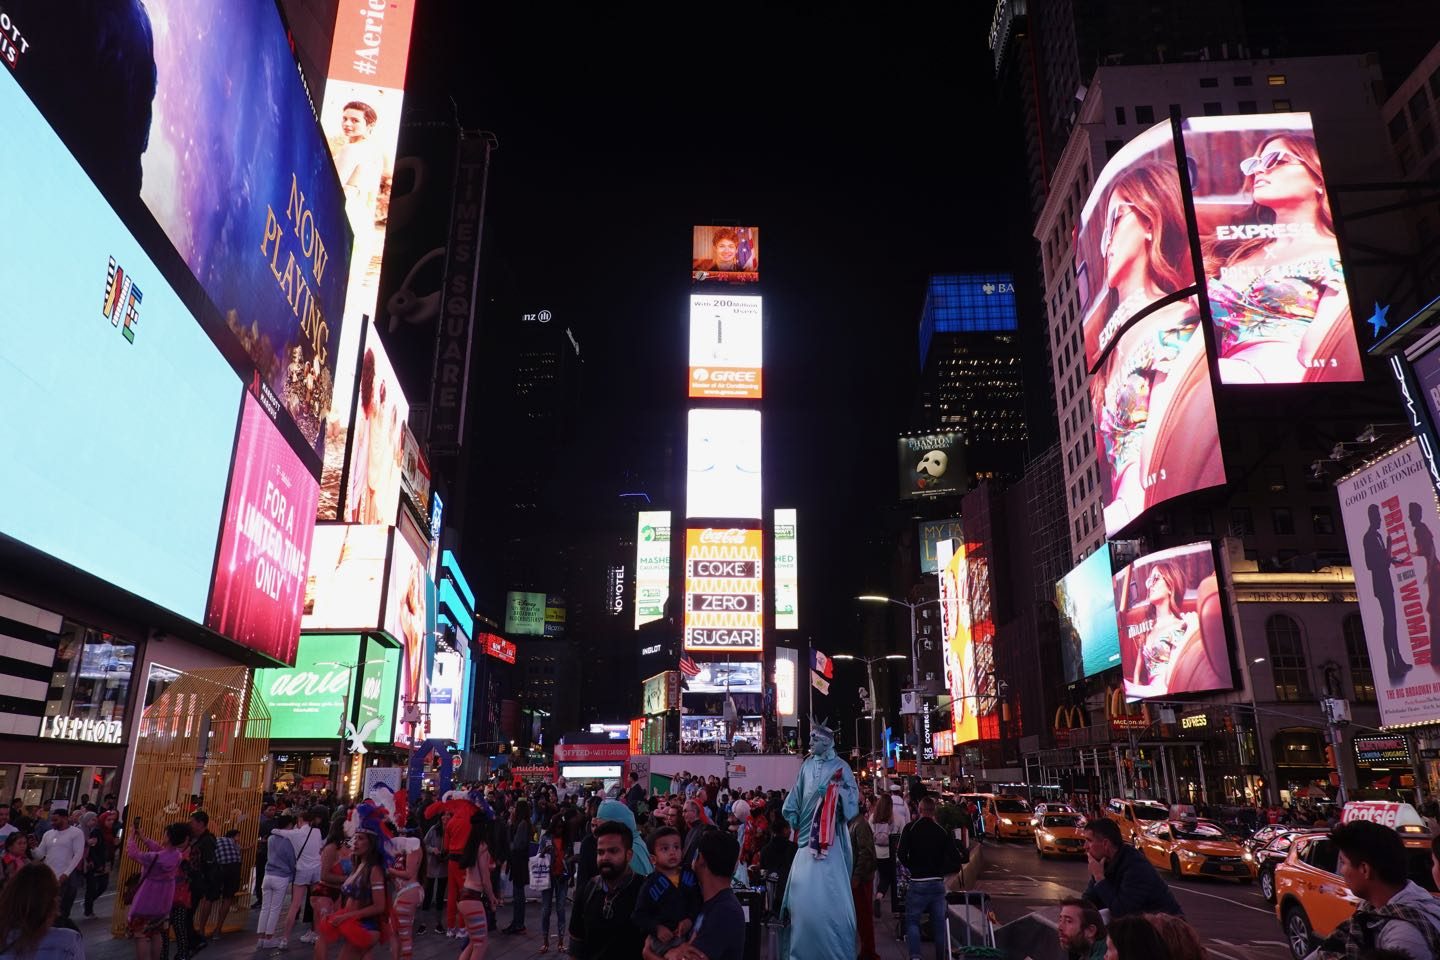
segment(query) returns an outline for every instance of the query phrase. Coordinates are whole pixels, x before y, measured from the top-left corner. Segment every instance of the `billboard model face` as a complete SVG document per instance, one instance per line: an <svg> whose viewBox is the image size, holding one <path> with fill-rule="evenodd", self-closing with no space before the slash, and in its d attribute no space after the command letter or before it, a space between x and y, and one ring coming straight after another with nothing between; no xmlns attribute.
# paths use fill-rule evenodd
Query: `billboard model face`
<svg viewBox="0 0 1440 960"><path fill-rule="evenodd" d="M900 495L902 499L918 499L947 495L962 495L966 486L963 464L963 440L957 432L945 432L922 436L902 437L897 440L897 458Z"/></svg>
<svg viewBox="0 0 1440 960"><path fill-rule="evenodd" d="M318 460L324 449L323 420L330 406L335 372L335 339L341 326L351 244L340 187L275 5L244 0L158 0L120 5L109 17L76 18L72 8L39 0L6 0L7 18L25 39L25 52L12 65L13 73L95 181L163 263L175 252L208 298L207 321L246 380L264 386L269 402L285 410ZM235 38L244 38L246 56L233 56ZM96 91L106 91L104 109L97 111Z"/></svg>
<svg viewBox="0 0 1440 960"><path fill-rule="evenodd" d="M319 485L252 396L246 393L213 585L205 626L284 663L293 662L298 642Z"/></svg>
<svg viewBox="0 0 1440 960"><path fill-rule="evenodd" d="M776 509L774 522L775 606L775 629L798 629L798 560L797 511L793 509Z"/></svg>
<svg viewBox="0 0 1440 960"><path fill-rule="evenodd" d="M545 620L546 598L544 593L509 591L507 595L505 622L505 633L513 635L545 636Z"/></svg>
<svg viewBox="0 0 1440 960"><path fill-rule="evenodd" d="M385 567L390 531L387 527L340 524L316 525L312 544L301 627L307 630L336 629L376 629L380 624L380 605L385 579Z"/></svg>
<svg viewBox="0 0 1440 960"><path fill-rule="evenodd" d="M1229 655L1224 604L1220 598L1212 545L1206 541L1147 554L1119 571L1113 578L1121 656L1127 697L1138 698L1231 689L1233 684Z"/></svg>
<svg viewBox="0 0 1440 960"><path fill-rule="evenodd" d="M919 524L920 568L922 574L936 574L939 569L936 550L936 545L943 540L952 541L952 546L963 536L961 517L937 521L923 521Z"/></svg>
<svg viewBox="0 0 1440 960"><path fill-rule="evenodd" d="M686 530L686 547L684 648L688 651L723 652L760 652L763 648L763 533L757 530L717 529Z"/></svg>
<svg viewBox="0 0 1440 960"><path fill-rule="evenodd" d="M689 398L760 399L762 395L762 320L761 297L701 295L691 295L690 303Z"/></svg>
<svg viewBox="0 0 1440 960"><path fill-rule="evenodd" d="M641 511L637 519L635 621L636 628L661 619L669 596L670 573L671 515L669 511Z"/></svg>
<svg viewBox="0 0 1440 960"><path fill-rule="evenodd" d="M1056 603L1059 611L1065 683L1072 683L1120 664L1121 660L1109 549L1107 544L1075 567L1056 584Z"/></svg>
<svg viewBox="0 0 1440 960"><path fill-rule="evenodd" d="M1391 725L1433 722L1440 714L1440 683L1434 682L1440 667L1435 661L1432 638L1440 619L1440 565L1434 540L1440 529L1440 513L1417 441L1412 440L1379 461L1337 484L1357 593L1383 724Z"/></svg>
<svg viewBox="0 0 1440 960"><path fill-rule="evenodd" d="M691 409L689 413L687 475L687 518L761 519L762 495L761 454L761 414L757 411L725 409Z"/></svg>
<svg viewBox="0 0 1440 960"><path fill-rule="evenodd" d="M692 242L692 279L696 281L731 282L757 282L759 278L759 227L694 226Z"/></svg>
<svg viewBox="0 0 1440 960"><path fill-rule="evenodd" d="M1134 323L1117 339L1088 384L1096 414L1096 449L1099 459L1106 536L1114 536L1150 508L1166 500L1226 482L1207 356L1198 314L1189 312L1194 302L1189 300L1165 306Z"/></svg>
<svg viewBox="0 0 1440 960"><path fill-rule="evenodd" d="M1215 330L1219 374L1222 383L1277 383L1362 381L1363 375L1346 282L1321 162L1309 113L1189 118L1182 125L1185 148L1193 176L1193 195L1206 275L1204 285Z"/></svg>
<svg viewBox="0 0 1440 960"><path fill-rule="evenodd" d="M1160 299L1195 286L1194 267L1184 209L1171 124L1167 120L1138 135L1118 151L1103 168L1083 208L1077 235L1076 266L1083 321L1083 338L1087 368L1092 370L1129 321L1147 311ZM1173 315L1199 317L1194 300L1161 309Z"/></svg>
<svg viewBox="0 0 1440 960"><path fill-rule="evenodd" d="M0 312L0 443L6 463L0 474L0 532L196 622L203 622L236 430L240 383L191 313L5 69L0 77L0 114L6 118L6 137L0 147L0 170L6 183L24 186L9 194L7 212L25 228L0 232L0 255L7 267L6 304ZM172 455L183 441L184 457Z"/></svg>
<svg viewBox="0 0 1440 960"><path fill-rule="evenodd" d="M347 487L342 516L347 522L395 524L404 459L404 436L409 413L409 406L373 323L367 325L359 373L359 386L351 439ZM322 486L338 479L325 474L322 478Z"/></svg>
<svg viewBox="0 0 1440 960"><path fill-rule="evenodd" d="M354 664L359 654L361 638L357 635L303 635L299 640L294 667L255 670L255 684L265 701L271 717L270 733L271 739L330 739L336 737L344 725L344 699L353 688L357 671L335 664Z"/></svg>
<svg viewBox="0 0 1440 960"><path fill-rule="evenodd" d="M401 663L397 709L397 716L404 716L404 703L428 700L425 689L428 679L428 667L433 649L433 638L430 628L432 613L428 605L433 588L429 580L425 562L404 537L396 535L393 541L385 614L385 630L401 643ZM398 727L395 732L395 742L404 742L409 732ZM417 735L423 730L418 725L414 730Z"/></svg>

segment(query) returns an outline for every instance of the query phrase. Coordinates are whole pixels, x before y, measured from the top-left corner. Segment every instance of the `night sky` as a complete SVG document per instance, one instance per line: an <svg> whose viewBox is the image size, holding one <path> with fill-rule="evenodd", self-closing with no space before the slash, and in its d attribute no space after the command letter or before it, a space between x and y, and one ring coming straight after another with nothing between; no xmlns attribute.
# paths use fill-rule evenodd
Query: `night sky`
<svg viewBox="0 0 1440 960"><path fill-rule="evenodd" d="M894 434L920 425L911 416L918 365L916 330L927 276L934 271L1006 268L1006 231L1026 228L1016 126L995 104L984 4L963 4L968 13L889 10L884 22L836 7L814 12L756 4L668 11L660 18L628 15L611 6L561 14L548 5L481 5L463 15L458 4L421 4L406 106L443 112L453 92L461 123L497 134L486 231L487 293L502 297L507 290L573 324L583 348L590 437L606 448L608 464L586 466L588 495L609 495L614 482L603 474L645 438L624 425L655 407L683 416L690 229L693 223L736 222L760 226L766 327L767 503L799 507L802 630L831 652L846 649L857 627L856 592L886 588L892 547L880 540L907 511L895 502ZM505 314L481 322L519 323Z"/></svg>

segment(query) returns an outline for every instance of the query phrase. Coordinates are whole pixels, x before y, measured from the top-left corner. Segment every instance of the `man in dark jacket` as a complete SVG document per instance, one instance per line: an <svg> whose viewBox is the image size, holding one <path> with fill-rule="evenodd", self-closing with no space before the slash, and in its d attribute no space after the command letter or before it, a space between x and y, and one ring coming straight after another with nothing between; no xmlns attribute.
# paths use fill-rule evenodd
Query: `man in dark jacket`
<svg viewBox="0 0 1440 960"><path fill-rule="evenodd" d="M639 774L632 771L629 776L630 780L630 785L625 798L625 804L634 813L638 815L640 811L640 805L644 800L646 795L645 790L639 783Z"/></svg>
<svg viewBox="0 0 1440 960"><path fill-rule="evenodd" d="M899 861L910 871L911 879L906 900L906 935L910 958L921 957L920 919L922 915L928 913L934 930L941 930L946 923L945 876L959 872L962 865L962 856L951 833L935 821L936 802L934 797L927 795L919 802L919 818L907 824L902 832L897 854ZM944 938L935 938L936 957L948 960Z"/></svg>
<svg viewBox="0 0 1440 960"><path fill-rule="evenodd" d="M1082 898L1101 909L1108 909L1110 922L1131 914L1158 913L1182 915L1182 910L1165 881L1139 850L1123 842L1117 824L1109 819L1089 820L1084 827L1090 880Z"/></svg>

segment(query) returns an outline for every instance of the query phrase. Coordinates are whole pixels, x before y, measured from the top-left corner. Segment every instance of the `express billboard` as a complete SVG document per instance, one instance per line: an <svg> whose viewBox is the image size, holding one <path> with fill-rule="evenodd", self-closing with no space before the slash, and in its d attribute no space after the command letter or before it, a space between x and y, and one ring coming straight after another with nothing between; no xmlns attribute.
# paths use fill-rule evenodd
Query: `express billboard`
<svg viewBox="0 0 1440 960"><path fill-rule="evenodd" d="M1113 589L1126 695L1131 699L1231 689L1234 685L1228 645L1227 615L1220 593L1213 546L1207 541L1157 551L1139 558L1113 575Z"/></svg>
<svg viewBox="0 0 1440 960"><path fill-rule="evenodd" d="M1319 151L1309 113L1267 113L1250 115L1193 117L1183 121L1182 132L1205 271L1204 285L1214 329L1221 383L1283 383L1356 381L1364 380L1345 275Z"/></svg>
<svg viewBox="0 0 1440 960"><path fill-rule="evenodd" d="M73 7L44 0L6 0L6 14L25 50L11 65L12 74L158 263L182 263L189 276L170 275L174 287L190 292L189 275L199 283L190 303L246 381L265 387L268 413L283 409L318 461L324 446L322 424L331 404L336 360L334 349L342 318L351 243L341 189L274 2L159 0L122 5L106 16L77 16ZM235 56L235 38L244 38L245 56Z"/></svg>
<svg viewBox="0 0 1440 960"><path fill-rule="evenodd" d="M302 618L302 628L306 630L339 629L374 629L380 626L381 601L384 590L390 529L381 525L319 524L315 528L312 542Z"/></svg>
<svg viewBox="0 0 1440 960"><path fill-rule="evenodd" d="M319 485L252 396L246 393L206 621L209 628L284 663L293 663L299 636Z"/></svg>
<svg viewBox="0 0 1440 960"><path fill-rule="evenodd" d="M367 323L358 376L358 389L350 438L342 516L347 522L371 524L395 524L404 462L404 435L409 415L409 405L374 324ZM322 475L322 498L336 497L340 478L327 471Z"/></svg>
<svg viewBox="0 0 1440 960"><path fill-rule="evenodd" d="M684 648L688 651L727 652L760 652L763 648L763 532L758 530L704 528L686 530Z"/></svg>
<svg viewBox="0 0 1440 960"><path fill-rule="evenodd" d="M691 409L688 418L687 487L687 518L760 519L762 515L761 433L761 415L759 411L731 409Z"/></svg>
<svg viewBox="0 0 1440 960"><path fill-rule="evenodd" d="M519 591L509 591L507 595L504 629L506 634L517 635L545 636L545 627L546 595L542 593Z"/></svg>
<svg viewBox="0 0 1440 960"><path fill-rule="evenodd" d="M1107 543L1056 582L1055 592L1061 638L1062 662L1065 683L1073 683L1120 664L1121 660L1109 548Z"/></svg>
<svg viewBox="0 0 1440 960"><path fill-rule="evenodd" d="M671 515L669 511L640 511L637 516L635 609L635 628L662 619L669 597L670 577Z"/></svg>
<svg viewBox="0 0 1440 960"><path fill-rule="evenodd" d="M759 227L695 226L692 232L692 280L699 282L710 281L717 282L751 283L759 281Z"/></svg>
<svg viewBox="0 0 1440 960"><path fill-rule="evenodd" d="M775 588L775 628L781 630L798 630L798 558L797 511L792 508L779 508L774 511L773 534L774 542Z"/></svg>
<svg viewBox="0 0 1440 960"><path fill-rule="evenodd" d="M6 209L14 228L0 232L0 256L6 266L5 305L0 314L0 445L6 453L0 476L0 532L198 623L204 621L237 425L242 385L170 284L7 72L0 70L0 110L7 130L0 148L0 176L11 186ZM185 456L173 456L182 441Z"/></svg>
<svg viewBox="0 0 1440 960"><path fill-rule="evenodd" d="M1374 463L1340 481L1337 486L1358 599L1383 725L1433 723L1440 715L1440 686L1426 679L1437 671L1432 640L1440 620L1440 562L1436 557L1435 538L1440 529L1440 512L1417 440L1410 440Z"/></svg>
<svg viewBox="0 0 1440 960"><path fill-rule="evenodd" d="M901 499L921 499L946 495L962 495L966 488L963 439L958 432L946 431L897 438L898 487Z"/></svg>
<svg viewBox="0 0 1440 960"><path fill-rule="evenodd" d="M763 392L762 297L697 295L690 296L689 397L719 399L761 399Z"/></svg>

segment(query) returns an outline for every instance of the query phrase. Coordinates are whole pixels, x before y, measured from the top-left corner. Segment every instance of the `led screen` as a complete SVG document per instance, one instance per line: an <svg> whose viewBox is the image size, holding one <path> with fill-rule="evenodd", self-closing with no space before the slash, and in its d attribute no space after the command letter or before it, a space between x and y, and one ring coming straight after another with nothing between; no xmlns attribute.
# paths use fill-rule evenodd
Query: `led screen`
<svg viewBox="0 0 1440 960"><path fill-rule="evenodd" d="M301 627L307 630L332 629L376 629L380 624L380 608L385 579L385 568L390 531L388 527L345 524L316 525L312 544Z"/></svg>
<svg viewBox="0 0 1440 960"><path fill-rule="evenodd" d="M366 743L381 745L392 742L396 716L395 711L401 650L391 647L381 647L374 639L367 641L365 660L358 668L361 690L357 714L358 729Z"/></svg>
<svg viewBox="0 0 1440 960"><path fill-rule="evenodd" d="M798 630L798 562L797 511L792 508L781 508L774 511L775 619L775 628L783 630Z"/></svg>
<svg viewBox="0 0 1440 960"><path fill-rule="evenodd" d="M688 691L694 693L730 692L735 693L760 693L762 689L762 664L757 661L745 663L707 662L698 664L701 673L686 680Z"/></svg>
<svg viewBox="0 0 1440 960"><path fill-rule="evenodd" d="M564 635L567 617L567 607L565 597L558 595L546 595L543 608L544 627L543 632L545 637L556 638Z"/></svg>
<svg viewBox="0 0 1440 960"><path fill-rule="evenodd" d="M1076 237L1076 266L1087 368L1094 369L1104 352L1132 319L1143 314L1162 298L1193 287L1196 283L1171 125L1168 120L1141 133L1124 145L1103 167L1083 208ZM1199 315L1192 300L1186 306L1169 308L1171 313Z"/></svg>
<svg viewBox="0 0 1440 960"><path fill-rule="evenodd" d="M1116 573L1113 578L1115 603L1126 694L1131 699L1229 689L1233 686L1229 656L1225 612L1219 592L1213 549L1207 541L1147 554Z"/></svg>
<svg viewBox="0 0 1440 960"><path fill-rule="evenodd" d="M686 541L684 648L690 651L715 651L758 652L762 650L763 616L763 534L759 530L717 529L687 529Z"/></svg>
<svg viewBox="0 0 1440 960"><path fill-rule="evenodd" d="M1121 660L1108 545L1105 545L1065 575L1056 585L1056 603L1059 610L1065 683L1072 683L1120 664Z"/></svg>
<svg viewBox="0 0 1440 960"><path fill-rule="evenodd" d="M404 460L404 435L409 414L409 406L374 324L366 324L366 333L358 376L359 381L351 435L342 517L348 522L371 524L395 524ZM322 476L322 484L331 482L329 474Z"/></svg>
<svg viewBox="0 0 1440 960"><path fill-rule="evenodd" d="M385 610L385 630L400 643L402 652L400 668L397 714L403 716L404 703L419 703L426 700L426 685L434 644L433 632L430 627L433 616L430 601L433 591L426 564L404 536L393 537L392 553ZM396 729L395 742L403 744L409 731Z"/></svg>
<svg viewBox="0 0 1440 960"><path fill-rule="evenodd" d="M963 494L967 486L963 467L963 439L957 431L900 437L897 441L898 486L901 499L921 499L938 496Z"/></svg>
<svg viewBox="0 0 1440 960"><path fill-rule="evenodd" d="M752 283L759 281L759 227L694 226L692 237L692 280L699 281Z"/></svg>
<svg viewBox="0 0 1440 960"><path fill-rule="evenodd" d="M762 314L760 297L701 295L691 295L690 303L689 397L694 398L716 398L760 399L762 395Z"/></svg>
<svg viewBox="0 0 1440 960"><path fill-rule="evenodd" d="M687 518L761 519L762 494L761 465L761 415L758 411L725 409L693 409L689 412L687 494Z"/></svg>
<svg viewBox="0 0 1440 960"><path fill-rule="evenodd" d="M7 72L0 70L0 111L7 129L0 147L0 174L10 186L6 209L13 228L0 232L0 255L7 271L5 306L0 312L0 442L5 464L0 473L0 532L198 623L204 619L234 442L242 385L188 309Z"/></svg>
<svg viewBox="0 0 1440 960"><path fill-rule="evenodd" d="M516 645L495 634L481 634L480 640L484 645L486 654L508 664L514 664L516 660Z"/></svg>
<svg viewBox="0 0 1440 960"><path fill-rule="evenodd" d="M677 671L667 671L645 679L642 690L642 699L643 713L648 716L662 714L669 710L678 709L680 705L680 678Z"/></svg>
<svg viewBox="0 0 1440 960"><path fill-rule="evenodd" d="M670 576L671 516L669 511L640 511L637 518L635 613L635 628L662 619L669 598Z"/></svg>
<svg viewBox="0 0 1440 960"><path fill-rule="evenodd" d="M962 535L961 519L957 517L938 521L922 521L919 525L920 570L922 574L936 574L939 568L936 554L937 544L941 541L951 541L953 545Z"/></svg>
<svg viewBox="0 0 1440 960"><path fill-rule="evenodd" d="M255 670L255 683L270 713L270 739L334 739L342 730L345 720L345 699L353 690L358 671L355 667L361 651L361 638L356 635L306 635L300 637L293 667Z"/></svg>
<svg viewBox="0 0 1440 960"><path fill-rule="evenodd" d="M785 647L776 647L774 672L776 713L779 720L783 723L788 720L792 726L798 717L798 698L799 653L796 649Z"/></svg>
<svg viewBox="0 0 1440 960"><path fill-rule="evenodd" d="M463 701L465 677L463 659L459 654L447 652L436 652L430 674L428 701L428 734L432 739L456 740Z"/></svg>
<svg viewBox="0 0 1440 960"><path fill-rule="evenodd" d="M1383 724L1388 725L1430 723L1440 717L1440 687L1430 679L1437 673L1432 638L1440 624L1440 584L1436 583L1435 537L1440 531L1440 513L1418 442L1411 440L1374 464L1340 481L1337 485L1360 610Z"/></svg>
<svg viewBox="0 0 1440 960"><path fill-rule="evenodd" d="M1182 127L1206 276L1204 286L1214 324L1220 381L1224 383L1282 383L1356 381L1364 379L1345 278L1319 152L1309 113L1193 117L1184 121Z"/></svg>
<svg viewBox="0 0 1440 960"><path fill-rule="evenodd" d="M300 627L318 492L316 481L252 396L246 393L213 584L205 625L283 663L293 663Z"/></svg>
<svg viewBox="0 0 1440 960"><path fill-rule="evenodd" d="M5 0L7 18L26 42L11 70L80 162L163 264L178 256L214 308L214 331L249 382L263 383L269 401L284 409L318 459L324 447L322 424L331 403L336 357L333 349L341 323L351 244L341 190L275 4L250 0L161 0L110 5L105 14L78 15L73 5L45 0ZM243 38L244 56L235 55L237 39Z"/></svg>
<svg viewBox="0 0 1440 960"><path fill-rule="evenodd" d="M980 543L963 538L954 544L943 540L938 547L940 597L947 687L952 698L952 728L956 744L971 742L994 733L996 706L993 669L993 616L991 611L988 560Z"/></svg>
<svg viewBox="0 0 1440 960"><path fill-rule="evenodd" d="M430 518L431 472L418 440L407 423L402 426L402 451L401 488L409 502L421 518Z"/></svg>
<svg viewBox="0 0 1440 960"><path fill-rule="evenodd" d="M1167 305L1132 324L1120 335L1088 384L1096 414L1095 426L1105 530L1112 537L1156 504L1194 491L1223 484L1225 477L1205 343L1193 299Z"/></svg>
<svg viewBox="0 0 1440 960"><path fill-rule="evenodd" d="M512 591L507 593L505 621L505 633L513 635L545 636L545 624L546 596L542 593Z"/></svg>

